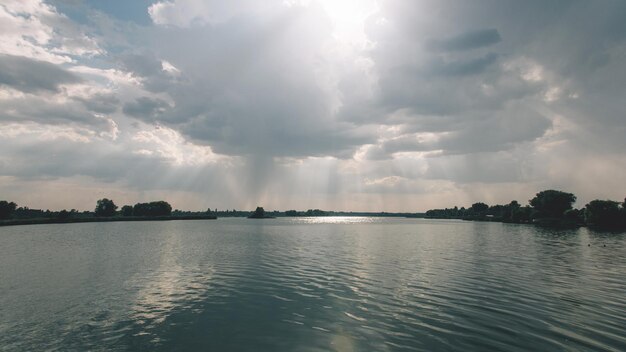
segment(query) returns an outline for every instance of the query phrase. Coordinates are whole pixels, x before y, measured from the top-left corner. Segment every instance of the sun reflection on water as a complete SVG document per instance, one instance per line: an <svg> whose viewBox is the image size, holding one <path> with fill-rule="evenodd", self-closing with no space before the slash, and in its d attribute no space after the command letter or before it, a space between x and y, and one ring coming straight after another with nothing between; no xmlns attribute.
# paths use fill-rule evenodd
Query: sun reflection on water
<svg viewBox="0 0 626 352"><path fill-rule="evenodd" d="M293 223L310 224L352 224L371 223L375 221L375 219L371 217L367 217L339 216L333 216L329 217L305 217L293 218Z"/></svg>

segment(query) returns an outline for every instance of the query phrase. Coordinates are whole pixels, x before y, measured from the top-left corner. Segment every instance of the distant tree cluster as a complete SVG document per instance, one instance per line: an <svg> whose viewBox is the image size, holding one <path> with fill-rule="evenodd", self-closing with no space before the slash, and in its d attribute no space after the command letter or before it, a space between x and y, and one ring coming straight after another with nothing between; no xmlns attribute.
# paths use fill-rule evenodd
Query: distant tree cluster
<svg viewBox="0 0 626 352"><path fill-rule="evenodd" d="M68 210L54 211L38 209L33 209L26 207L17 207L16 203L3 200L0 203L0 220L15 219L58 219L81 218L93 216L90 211L80 212L75 209Z"/></svg>
<svg viewBox="0 0 626 352"><path fill-rule="evenodd" d="M262 217L266 216L265 211L263 207L257 207L251 216L252 217Z"/></svg>
<svg viewBox="0 0 626 352"><path fill-rule="evenodd" d="M516 223L534 223L547 225L570 226L586 225L597 228L612 229L626 229L626 199L621 203L610 200L593 200L580 209L572 208L576 198L575 194L554 190L547 190L537 193L524 207L515 200L507 204L490 206L482 202L473 203L469 208L461 207L428 210L424 215L428 218L457 219L487 221L496 221ZM97 201L95 211L78 212L74 209L55 211L18 207L15 202L0 200L0 220L17 219L50 219L80 221L85 218L102 217L108 218L117 216L128 217L163 217L172 216L172 206L165 201L155 201L147 203L138 203L133 206L125 204L119 211L113 200L104 198ZM194 212L175 210L173 215L182 218L207 218L207 216L249 216L254 217L297 216L405 216L405 213L364 213L324 211L319 209L310 209L306 211L289 210L282 213L277 211L265 212L261 206L252 213L244 211L230 210L212 212L210 208L205 212Z"/></svg>
<svg viewBox="0 0 626 352"><path fill-rule="evenodd" d="M138 203L133 206L132 211L132 216L170 216L172 212L172 208L170 204L164 201L153 201L155 202L143 203Z"/></svg>
<svg viewBox="0 0 626 352"><path fill-rule="evenodd" d="M546 190L538 193L530 200L528 206L521 206L516 200L504 205L497 205L489 206L484 203L475 203L469 208L459 207L440 209L433 209L426 212L426 217L430 218L496 221L518 223L531 223L550 224L570 226L586 225L599 228L626 228L626 198L623 204L608 200L593 200L582 209L574 209L573 205L577 198L574 194L555 190Z"/></svg>
<svg viewBox="0 0 626 352"><path fill-rule="evenodd" d="M515 200L505 205L498 205L490 206L481 202L475 203L469 208L463 207L459 208L455 206L454 208L436 209L430 210L426 212L426 217L431 218L456 219L475 220L488 220L518 223L526 223L531 221L531 214L532 210L530 206L523 207Z"/></svg>
<svg viewBox="0 0 626 352"><path fill-rule="evenodd" d="M576 200L576 196L570 193L554 190L547 190L538 193L534 198L529 201L535 212L534 215L535 218L559 218L564 216L565 212L571 209L573 204Z"/></svg>
<svg viewBox="0 0 626 352"><path fill-rule="evenodd" d="M17 204L13 202L9 202L4 200L0 202L0 219L7 219L11 218L17 207Z"/></svg>
<svg viewBox="0 0 626 352"><path fill-rule="evenodd" d="M124 205L120 210L121 215L125 217L133 216L133 206L128 205Z"/></svg>
<svg viewBox="0 0 626 352"><path fill-rule="evenodd" d="M110 217L115 215L118 207L114 203L113 201L106 198L104 198L97 201L96 207L94 212L95 216L100 217Z"/></svg>
<svg viewBox="0 0 626 352"><path fill-rule="evenodd" d="M172 207L167 201L154 201L153 202L143 203L138 203L133 206L129 205L123 205L118 214L124 217L137 216L147 217L166 216L170 216L172 213ZM104 198L97 201L96 207L94 213L95 216L102 217L110 217L118 215L117 211L118 207L111 199Z"/></svg>
<svg viewBox="0 0 626 352"><path fill-rule="evenodd" d="M621 205L621 208L617 201L603 200L595 200L586 205L584 212L584 219L587 225L600 227L603 228L626 228L626 198Z"/></svg>
<svg viewBox="0 0 626 352"><path fill-rule="evenodd" d="M285 211L285 216L291 217L304 216L313 217L326 216L330 216L331 214L332 213L328 212L318 209L310 209L306 211L301 211L291 210Z"/></svg>
<svg viewBox="0 0 626 352"><path fill-rule="evenodd" d="M95 209L92 211L84 211L80 212L75 209L67 210L55 211L36 209L31 209L27 207L18 207L15 202L0 200L0 220L24 220L24 223L33 223L25 220L42 220L38 223L73 222L110 221L117 217L169 217L173 215L172 208L168 202L164 201L156 201L145 203L138 203L133 206L124 204L118 212L118 207L113 200L106 198L97 200ZM175 217L182 219L206 219L217 218L209 209L205 212L177 211ZM100 218L100 220L93 219Z"/></svg>

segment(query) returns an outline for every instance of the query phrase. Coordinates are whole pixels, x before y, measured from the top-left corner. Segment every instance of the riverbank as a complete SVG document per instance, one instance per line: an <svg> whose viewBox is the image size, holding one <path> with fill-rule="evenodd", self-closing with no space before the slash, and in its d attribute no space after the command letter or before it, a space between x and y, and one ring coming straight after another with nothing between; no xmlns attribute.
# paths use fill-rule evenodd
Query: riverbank
<svg viewBox="0 0 626 352"><path fill-rule="evenodd" d="M22 219L18 219L4 220L0 221L0 226L36 225L37 224L58 224L79 223L102 222L114 222L137 221L161 221L184 220L214 220L218 217L211 215L190 215L188 216L168 216L146 217L135 216L131 217L122 217L118 216L114 217L87 217L59 219L60 218L44 218Z"/></svg>

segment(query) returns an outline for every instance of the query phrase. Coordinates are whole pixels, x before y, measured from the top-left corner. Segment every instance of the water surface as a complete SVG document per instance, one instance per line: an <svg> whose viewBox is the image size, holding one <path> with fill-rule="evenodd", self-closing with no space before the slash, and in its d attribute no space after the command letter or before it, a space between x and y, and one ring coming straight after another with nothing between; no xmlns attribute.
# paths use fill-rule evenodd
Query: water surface
<svg viewBox="0 0 626 352"><path fill-rule="evenodd" d="M290 219L96 223L20 226L0 228L0 350L13 351L51 350L184 351L192 350L281 351L626 351L626 236L597 233L584 229L565 231L547 231L532 226L421 219L322 218Z"/></svg>

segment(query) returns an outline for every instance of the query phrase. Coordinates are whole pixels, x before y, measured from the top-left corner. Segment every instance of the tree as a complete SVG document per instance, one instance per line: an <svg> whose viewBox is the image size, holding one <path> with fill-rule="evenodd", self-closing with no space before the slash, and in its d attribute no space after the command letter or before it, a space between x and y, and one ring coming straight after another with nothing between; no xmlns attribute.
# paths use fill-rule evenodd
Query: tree
<svg viewBox="0 0 626 352"><path fill-rule="evenodd" d="M59 212L57 216L58 219L62 219L62 220L70 218L71 214L71 213L64 209Z"/></svg>
<svg viewBox="0 0 626 352"><path fill-rule="evenodd" d="M520 204L515 200L514 200L509 203L509 204L504 206L503 214L502 215L502 219L505 221L512 221L513 217L513 213L519 209L520 208Z"/></svg>
<svg viewBox="0 0 626 352"><path fill-rule="evenodd" d="M137 203L133 208L133 216L171 216L172 208L170 204L164 201L155 201L148 203Z"/></svg>
<svg viewBox="0 0 626 352"><path fill-rule="evenodd" d="M494 205L489 207L487 211L487 215L491 215L495 217L496 218L503 218L505 214L506 210L506 206L504 205Z"/></svg>
<svg viewBox="0 0 626 352"><path fill-rule="evenodd" d="M314 217L321 216L327 216L328 214L328 213L322 210L318 209L308 209L305 213L304 215L307 216L316 216Z"/></svg>
<svg viewBox="0 0 626 352"><path fill-rule="evenodd" d="M584 216L586 223L589 225L607 228L613 228L621 226L621 217L620 210L618 206L618 202L607 200L594 200L585 206Z"/></svg>
<svg viewBox="0 0 626 352"><path fill-rule="evenodd" d="M511 221L517 223L525 223L529 222L531 218L532 210L529 206L525 206L523 207L518 207L512 210L511 217Z"/></svg>
<svg viewBox="0 0 626 352"><path fill-rule="evenodd" d="M472 205L470 209L474 214L478 215L486 213L489 208L489 207L487 204L480 202L472 204Z"/></svg>
<svg viewBox="0 0 626 352"><path fill-rule="evenodd" d="M576 224L583 224L585 223L584 216L584 212L583 210L575 209L571 209L564 212L564 218Z"/></svg>
<svg viewBox="0 0 626 352"><path fill-rule="evenodd" d="M128 217L133 215L133 207L129 205L124 205L121 209L121 215L125 217Z"/></svg>
<svg viewBox="0 0 626 352"><path fill-rule="evenodd" d="M573 194L555 190L546 190L536 194L534 198L529 201L530 205L532 206L536 213L535 217L540 218L561 218L566 210L572 209L572 205L576 200L576 196Z"/></svg>
<svg viewBox="0 0 626 352"><path fill-rule="evenodd" d="M1 201L0 202L0 219L8 219L12 216L15 211L17 207L17 204L13 202L10 202L3 200Z"/></svg>
<svg viewBox="0 0 626 352"><path fill-rule="evenodd" d="M106 198L104 198L97 201L97 205L95 209L95 215L99 217L107 217L114 216L117 208L118 208L114 203L113 201Z"/></svg>
<svg viewBox="0 0 626 352"><path fill-rule="evenodd" d="M265 212L263 207L257 207L252 215L255 216L261 216L261 217L265 216Z"/></svg>
<svg viewBox="0 0 626 352"><path fill-rule="evenodd" d="M472 204L471 209L473 211L477 213L479 213L486 212L489 208L490 207L486 204L481 202L476 203Z"/></svg>
<svg viewBox="0 0 626 352"><path fill-rule="evenodd" d="M260 219L273 218L273 217L266 214L265 210L261 207L257 207L256 209L248 218L256 219Z"/></svg>

